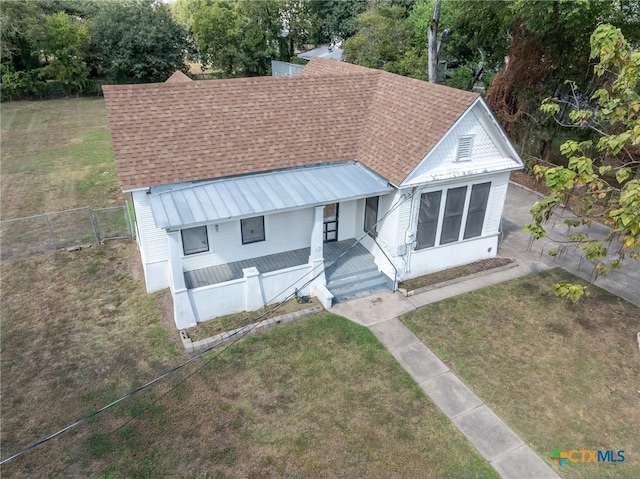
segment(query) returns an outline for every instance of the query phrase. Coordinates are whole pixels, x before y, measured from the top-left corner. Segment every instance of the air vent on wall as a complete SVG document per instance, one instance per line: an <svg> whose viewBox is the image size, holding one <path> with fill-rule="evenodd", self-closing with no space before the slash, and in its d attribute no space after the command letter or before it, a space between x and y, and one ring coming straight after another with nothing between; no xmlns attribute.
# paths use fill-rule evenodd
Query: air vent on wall
<svg viewBox="0 0 640 479"><path fill-rule="evenodd" d="M471 153L473 138L473 136L466 136L458 138L458 146L456 158L457 161L463 161L471 159Z"/></svg>

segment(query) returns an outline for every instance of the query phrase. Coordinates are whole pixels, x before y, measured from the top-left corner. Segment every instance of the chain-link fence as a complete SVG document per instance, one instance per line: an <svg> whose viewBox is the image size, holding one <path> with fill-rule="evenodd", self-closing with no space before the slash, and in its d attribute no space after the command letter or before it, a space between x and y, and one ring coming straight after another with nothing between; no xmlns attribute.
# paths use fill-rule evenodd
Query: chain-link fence
<svg viewBox="0 0 640 479"><path fill-rule="evenodd" d="M88 207L80 208L0 221L0 259L22 258L49 251L68 248L93 243L99 243L104 240L134 237L133 221L128 202L123 205L103 208L92 208Z"/></svg>

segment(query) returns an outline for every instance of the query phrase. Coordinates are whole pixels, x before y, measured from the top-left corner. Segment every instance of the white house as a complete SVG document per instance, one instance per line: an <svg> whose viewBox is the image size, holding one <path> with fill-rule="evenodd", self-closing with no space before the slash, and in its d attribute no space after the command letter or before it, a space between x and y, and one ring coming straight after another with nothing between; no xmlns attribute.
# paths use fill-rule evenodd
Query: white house
<svg viewBox="0 0 640 479"><path fill-rule="evenodd" d="M314 58L298 76L247 78L191 82L185 75L175 75L167 83L104 86L117 169L123 190L132 194L137 226L137 236L148 292L171 288L176 326L181 329L214 317L243 310L254 310L292 294L296 290L318 297L327 308L333 301L382 287L393 288L402 280L496 255L500 222L510 171L522 168L522 162L482 98L476 94L336 61Z"/></svg>

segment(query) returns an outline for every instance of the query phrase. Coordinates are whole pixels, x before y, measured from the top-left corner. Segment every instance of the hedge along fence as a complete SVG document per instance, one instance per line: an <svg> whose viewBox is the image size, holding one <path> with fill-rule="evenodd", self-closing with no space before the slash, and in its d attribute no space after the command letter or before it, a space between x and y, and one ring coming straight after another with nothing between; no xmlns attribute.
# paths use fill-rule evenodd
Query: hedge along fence
<svg viewBox="0 0 640 479"><path fill-rule="evenodd" d="M22 258L59 249L65 249L87 244L96 244L106 240L133 237L135 232L128 201L124 205L102 208L92 208L88 207L72 209L0 221L0 258L4 260Z"/></svg>
<svg viewBox="0 0 640 479"><path fill-rule="evenodd" d="M72 96L102 96L102 85L106 83L106 80L88 79L84 80L81 84L71 84L60 81L52 80L44 81L39 78L39 69L28 71L20 71L14 72L2 70L2 81L0 87L0 101L28 100L65 97Z"/></svg>

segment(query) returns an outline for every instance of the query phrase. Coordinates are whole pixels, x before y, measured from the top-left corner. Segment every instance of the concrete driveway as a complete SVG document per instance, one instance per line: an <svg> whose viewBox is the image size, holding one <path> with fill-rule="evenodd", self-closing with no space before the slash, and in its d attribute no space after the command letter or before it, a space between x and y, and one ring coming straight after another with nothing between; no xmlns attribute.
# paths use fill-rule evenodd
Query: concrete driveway
<svg viewBox="0 0 640 479"><path fill-rule="evenodd" d="M584 258L582 252L577 250L575 245L561 242L567 240L568 227L564 223L565 218L573 216L566 210L558 212L545 227L549 236L532 243L528 233L523 230L525 224L532 222L529 211L533 205L541 196L537 193L510 183L502 219L503 238L498 251L498 255L514 258L522 265L539 263L548 266L558 266L588 281L592 280L594 276L593 264ZM640 307L640 260L626 259L622 270L611 271L608 275L599 277L595 280L594 284ZM603 238L608 234L608 228L596 223L590 228L583 226L578 229L572 229L572 233L577 231L584 232L595 238ZM548 255L548 251L560 247L560 252L555 258ZM612 244L609 250L613 250L618 245Z"/></svg>

